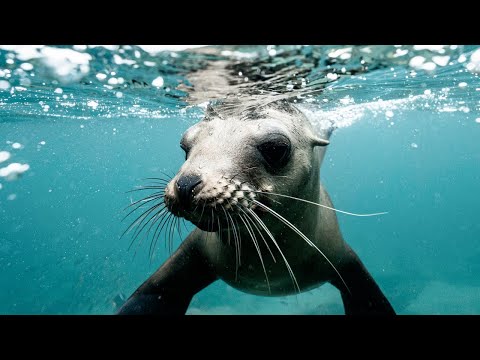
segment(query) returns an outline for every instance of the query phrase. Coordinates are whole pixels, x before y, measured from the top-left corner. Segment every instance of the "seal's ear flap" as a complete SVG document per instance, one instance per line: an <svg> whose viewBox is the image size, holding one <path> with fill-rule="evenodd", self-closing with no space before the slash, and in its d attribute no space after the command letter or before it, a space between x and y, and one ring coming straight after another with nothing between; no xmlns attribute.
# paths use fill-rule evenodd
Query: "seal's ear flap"
<svg viewBox="0 0 480 360"><path fill-rule="evenodd" d="M318 137L314 137L312 140L313 147L314 146L324 146L329 145L329 141L324 139L322 139Z"/></svg>

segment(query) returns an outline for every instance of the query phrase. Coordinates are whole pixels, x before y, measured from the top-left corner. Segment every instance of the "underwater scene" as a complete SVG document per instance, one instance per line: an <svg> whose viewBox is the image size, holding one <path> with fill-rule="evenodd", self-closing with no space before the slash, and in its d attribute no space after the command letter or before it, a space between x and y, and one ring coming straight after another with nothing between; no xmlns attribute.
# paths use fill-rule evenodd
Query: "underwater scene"
<svg viewBox="0 0 480 360"><path fill-rule="evenodd" d="M329 136L319 176L331 199L344 240L355 251L398 315L480 314L480 80L480 45L254 45L250 46L150 45L0 45L0 276L0 314L116 314L135 290L169 259L196 225L174 212L166 199L167 184L190 157L183 135L210 113L221 118L224 124L244 115L251 118L239 132L228 131L208 143L214 157L205 150L205 168L219 167L231 152L240 164L248 162L237 139L249 125L262 120L267 110L281 103L299 110L308 120L317 137ZM231 206L221 206L228 229L228 247L235 250L235 257L227 266L238 271L240 246L256 246L260 259L276 258L290 285L298 290L283 296L265 296L236 289L230 281L215 281L194 295L185 313L189 315L229 314L338 315L345 313L340 291L329 282L301 290L295 281L309 276L292 265L305 255L303 250L284 258L280 248L291 244L276 242L258 215L264 207L253 198L257 192L243 187L241 180L236 186L251 198L238 208L244 215L230 217ZM291 173L256 168L250 177L262 178L262 170L275 175L276 184L289 184ZM221 222L220 214L203 224L210 245ZM310 240L294 229L302 223L294 220L289 228L300 236L287 240L307 247ZM262 162L287 161L282 157L272 160L277 153L262 153ZM294 209L319 209L316 205L295 201ZM275 217L286 225L292 208ZM277 209L285 199L273 197L268 206ZM310 166L299 162L282 166L291 170ZM232 144L229 152L216 149L218 143ZM294 187L291 194L307 193L307 188ZM178 198L189 198L178 188L175 193ZM252 236L240 239L240 228ZM193 272L187 276L193 280L198 274ZM240 167L245 174L250 168Z"/></svg>

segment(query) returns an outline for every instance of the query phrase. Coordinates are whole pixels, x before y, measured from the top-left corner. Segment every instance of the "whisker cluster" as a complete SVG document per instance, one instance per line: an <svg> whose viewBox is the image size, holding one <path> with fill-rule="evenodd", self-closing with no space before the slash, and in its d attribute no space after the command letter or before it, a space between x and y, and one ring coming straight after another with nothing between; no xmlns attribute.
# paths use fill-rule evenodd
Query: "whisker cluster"
<svg viewBox="0 0 480 360"><path fill-rule="evenodd" d="M332 262L328 258L316 245L293 224L277 212L257 199L245 197L246 202L237 201L233 203L225 199L226 206L221 203L208 204L209 210L206 202L196 204L194 212L202 206L199 223L204 219L207 229L206 240L209 241L215 231L222 242L225 240L228 245L233 245L235 252L235 280L238 281L238 272L241 265L242 233L248 235L256 251L265 276L266 285L270 294L271 292L270 280L261 244L267 250L273 262L278 263L273 250L276 249L288 272L296 292L301 292L300 286L290 265L278 242L265 223L255 211L254 206L262 209L284 224L320 254L334 270L349 292L349 289L343 278ZM134 256L144 240L150 240L149 250L148 254L151 262L161 233L166 237L165 245L171 254L173 250L173 240L176 232L182 237L181 221L188 232L184 219L170 212L164 200L165 188L173 176L165 174L164 178L145 178L149 183L129 191L150 191L150 194L129 204L124 210L128 212L122 220L123 221L137 211L141 211L140 215L135 218L125 230L121 237L133 231L132 239L129 250L138 239ZM354 216L372 216L384 214L386 212L370 214L356 214L336 209L292 196L263 191L247 190L253 193L265 195L271 200L282 205L279 201L270 198L271 196L288 198L326 208ZM227 239L221 239L225 232ZM226 232L221 229L226 226Z"/></svg>
<svg viewBox="0 0 480 360"><path fill-rule="evenodd" d="M165 188L173 176L163 173L164 177L160 178L153 177L142 179L150 182L146 185L140 186L127 192L148 191L153 193L133 202L126 207L123 211L130 210L122 219L123 221L137 211L141 211L141 214L134 219L121 235L121 238L133 231L132 239L127 249L131 249L136 240L138 240L135 250L134 257L145 238L150 240L149 252L148 253L151 262L152 260L158 239L163 232L167 239L166 244L171 254L173 247L173 242L176 231L181 236L181 230L180 221L186 226L183 219L176 216L169 212L164 200Z"/></svg>

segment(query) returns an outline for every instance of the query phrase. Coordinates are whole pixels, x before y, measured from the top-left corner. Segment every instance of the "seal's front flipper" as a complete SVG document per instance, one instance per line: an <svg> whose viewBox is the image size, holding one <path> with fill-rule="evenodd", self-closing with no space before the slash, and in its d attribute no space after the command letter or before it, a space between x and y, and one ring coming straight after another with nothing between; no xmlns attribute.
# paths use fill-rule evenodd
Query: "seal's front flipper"
<svg viewBox="0 0 480 360"><path fill-rule="evenodd" d="M120 309L117 314L122 315L145 314L176 315L184 315L193 296L198 292L216 280L216 276L210 268L205 260L196 248L196 244L195 240L197 231L193 231L184 241L176 252L149 278L137 289Z"/></svg>
<svg viewBox="0 0 480 360"><path fill-rule="evenodd" d="M345 310L346 315L395 315L395 311L373 278L353 250L349 249L350 254L349 259L338 269L349 289L347 290L344 284L339 280L332 281L332 284L340 290Z"/></svg>

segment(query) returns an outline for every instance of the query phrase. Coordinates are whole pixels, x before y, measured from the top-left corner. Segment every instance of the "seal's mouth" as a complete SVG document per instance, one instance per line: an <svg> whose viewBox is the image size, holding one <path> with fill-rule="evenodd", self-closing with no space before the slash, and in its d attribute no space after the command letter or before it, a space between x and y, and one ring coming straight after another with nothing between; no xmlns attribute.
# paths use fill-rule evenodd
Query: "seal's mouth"
<svg viewBox="0 0 480 360"><path fill-rule="evenodd" d="M199 190L193 193L190 203L181 202L173 189L169 191L169 187L174 189L172 185L167 186L164 197L165 203L169 212L175 216L189 221L203 231L211 232L215 232L235 226L243 226L243 218L257 217L262 218L267 211L262 207L257 205L257 200L268 207L272 206L271 199L260 194L257 188L244 182L236 181L227 182L224 177L214 185L214 187L204 186Z"/></svg>

